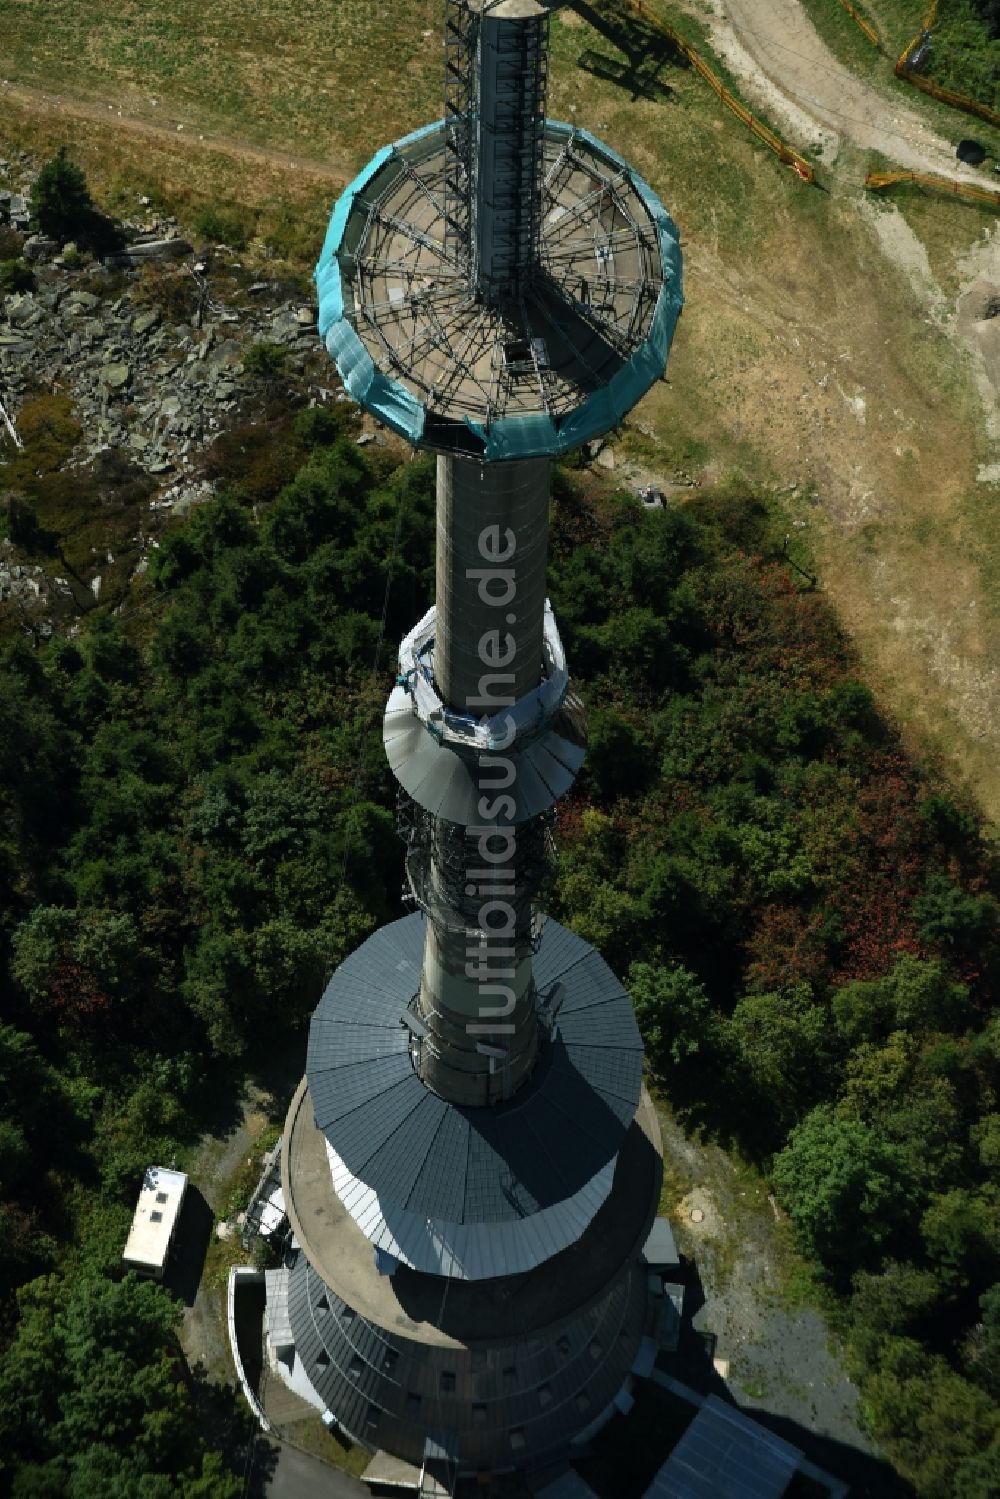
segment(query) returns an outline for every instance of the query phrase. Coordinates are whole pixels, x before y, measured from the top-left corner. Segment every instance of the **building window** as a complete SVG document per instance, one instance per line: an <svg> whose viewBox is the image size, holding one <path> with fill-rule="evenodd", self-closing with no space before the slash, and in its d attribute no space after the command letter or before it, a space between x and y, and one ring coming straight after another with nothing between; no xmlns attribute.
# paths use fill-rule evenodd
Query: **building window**
<svg viewBox="0 0 1000 1499"><path fill-rule="evenodd" d="M382 1413L380 1408L374 1404L369 1404L367 1413L366 1428L369 1431L373 1431L377 1428Z"/></svg>
<svg viewBox="0 0 1000 1499"><path fill-rule="evenodd" d="M454 1371L441 1371L440 1380L440 1388L442 1393L454 1393L456 1386L456 1376Z"/></svg>
<svg viewBox="0 0 1000 1499"><path fill-rule="evenodd" d="M160 1204L166 1204L168 1200L168 1193L162 1192L157 1192L155 1200Z"/></svg>
<svg viewBox="0 0 1000 1499"><path fill-rule="evenodd" d="M597 1339L590 1343L589 1351L592 1361L596 1362L600 1359L602 1352L601 1344Z"/></svg>
<svg viewBox="0 0 1000 1499"><path fill-rule="evenodd" d="M421 1405L421 1397L419 1393L412 1391L408 1391L406 1399L406 1412L408 1417L415 1420L419 1413Z"/></svg>
<svg viewBox="0 0 1000 1499"><path fill-rule="evenodd" d="M316 1359L316 1365L321 1368L326 1368L330 1363L330 1359L329 1355L325 1350L321 1350Z"/></svg>
<svg viewBox="0 0 1000 1499"><path fill-rule="evenodd" d="M322 1314L327 1314L330 1310L330 1305L327 1297L324 1293L319 1298L316 1304L317 1311Z"/></svg>
<svg viewBox="0 0 1000 1499"><path fill-rule="evenodd" d="M591 1399L588 1393L584 1390L579 1393L576 1398L576 1407L580 1413L584 1413L589 1410L591 1403Z"/></svg>
<svg viewBox="0 0 1000 1499"><path fill-rule="evenodd" d="M359 1354L354 1354L351 1359L349 1367L349 1371L352 1376L356 1378L362 1373L364 1366L363 1361Z"/></svg>
<svg viewBox="0 0 1000 1499"><path fill-rule="evenodd" d="M487 1423L487 1407L484 1403L472 1404L472 1418L474 1427L485 1427Z"/></svg>
<svg viewBox="0 0 1000 1499"><path fill-rule="evenodd" d="M150 1218L151 1222L156 1223L162 1222L163 1216L161 1212L153 1210L150 1214Z"/></svg>
<svg viewBox="0 0 1000 1499"><path fill-rule="evenodd" d="M398 1351L394 1349L386 1349L383 1354L382 1361L382 1369L386 1372L391 1373L395 1368L398 1361Z"/></svg>
<svg viewBox="0 0 1000 1499"><path fill-rule="evenodd" d="M355 1316L354 1310L350 1307L345 1305L340 1314L341 1321L346 1325L350 1325L353 1321Z"/></svg>
<svg viewBox="0 0 1000 1499"><path fill-rule="evenodd" d="M557 1341L556 1348L559 1355L562 1359L566 1359L569 1355L571 1350L570 1340L565 1336L561 1336Z"/></svg>
<svg viewBox="0 0 1000 1499"><path fill-rule="evenodd" d="M515 1428L509 1431L509 1438L512 1449L519 1451L526 1446L524 1428Z"/></svg>
<svg viewBox="0 0 1000 1499"><path fill-rule="evenodd" d="M517 1388L517 1370L515 1365L505 1367L502 1371L502 1381L505 1392L509 1392Z"/></svg>
<svg viewBox="0 0 1000 1499"><path fill-rule="evenodd" d="M540 1404L545 1408L552 1403L552 1394L550 1385L547 1382L538 1387L538 1396Z"/></svg>

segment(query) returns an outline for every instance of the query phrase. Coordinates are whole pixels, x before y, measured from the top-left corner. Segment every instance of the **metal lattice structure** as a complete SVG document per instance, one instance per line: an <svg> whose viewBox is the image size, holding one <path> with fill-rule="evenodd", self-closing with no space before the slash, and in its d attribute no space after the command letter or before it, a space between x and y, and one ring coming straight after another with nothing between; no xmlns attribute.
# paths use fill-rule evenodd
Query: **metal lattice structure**
<svg viewBox="0 0 1000 1499"><path fill-rule="evenodd" d="M399 828L407 844L406 873L410 900L429 918L456 923L475 942L486 936L479 924L481 901L474 886L469 894L467 870L475 863L476 847L466 827L431 814L402 793L400 801L406 803L406 810L399 813ZM553 809L528 822L518 841L518 865L506 896L518 916L532 917L538 904L551 889L557 864ZM533 942L537 943L540 926L533 926Z"/></svg>
<svg viewBox="0 0 1000 1499"><path fill-rule="evenodd" d="M537 274L542 213L542 165L548 74L548 13L543 11L520 24L510 25L494 19L503 6L485 4L481 14L478 39L479 89L473 127L476 132L470 188L472 213L471 278L480 302L511 306L521 299Z"/></svg>
<svg viewBox="0 0 1000 1499"><path fill-rule="evenodd" d="M471 252L471 189L473 169L473 138L475 59L478 37L478 15L462 0L445 0L444 43L445 58L444 121L444 182L442 195L445 249L453 263L468 264Z"/></svg>

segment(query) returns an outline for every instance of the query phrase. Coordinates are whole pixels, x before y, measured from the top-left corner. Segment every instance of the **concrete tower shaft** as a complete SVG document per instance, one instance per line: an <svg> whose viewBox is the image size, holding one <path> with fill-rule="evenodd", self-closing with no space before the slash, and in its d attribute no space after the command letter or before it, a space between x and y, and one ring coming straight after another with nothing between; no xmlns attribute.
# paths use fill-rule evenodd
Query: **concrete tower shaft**
<svg viewBox="0 0 1000 1499"><path fill-rule="evenodd" d="M531 965L532 900L540 871L537 860L526 855L529 829L512 826L516 765L504 752L504 741L516 739L515 718L511 715L494 754L474 753L480 794L469 830L443 823L431 839L429 883L437 908L428 929L418 1011L428 1033L420 1053L420 1074L430 1087L459 1104L480 1104L509 1098L530 1075L539 1047ZM474 720L496 716L503 725L505 712L528 700L542 680L549 494L551 463L542 457L489 466L453 456L438 457L436 600L433 677L442 701L458 714ZM456 889L453 871L464 868L465 883Z"/></svg>
<svg viewBox="0 0 1000 1499"><path fill-rule="evenodd" d="M436 630L433 659L434 678L443 701L454 710L479 718L493 715L535 689L541 680L551 463L543 458L489 466L469 460L440 456L437 461Z"/></svg>

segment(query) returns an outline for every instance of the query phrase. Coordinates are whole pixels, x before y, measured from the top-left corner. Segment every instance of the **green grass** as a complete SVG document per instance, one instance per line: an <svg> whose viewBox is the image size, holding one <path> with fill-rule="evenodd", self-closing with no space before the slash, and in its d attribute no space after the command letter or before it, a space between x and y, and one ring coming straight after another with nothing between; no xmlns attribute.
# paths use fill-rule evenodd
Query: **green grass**
<svg viewBox="0 0 1000 1499"><path fill-rule="evenodd" d="M967 492L958 509L958 548L976 565L982 584L977 599L977 610L985 611L991 619L1000 620L1000 536L996 522L999 487L994 484L979 484Z"/></svg>
<svg viewBox="0 0 1000 1499"><path fill-rule="evenodd" d="M98 0L53 0L42 8L0 0L0 57L5 75L27 83L56 86L79 95L117 101L139 99L148 118L196 118L201 126L321 158L330 140L337 140L360 162L380 143L441 112L440 0L373 6L362 0L301 0L294 7L280 0L219 0L213 7L182 0L169 5L141 5L132 0L111 7Z"/></svg>
<svg viewBox="0 0 1000 1499"><path fill-rule="evenodd" d="M992 39L985 24L969 0L943 0L933 35L933 48L927 72L928 77L942 85L996 110L1000 107L1000 41Z"/></svg>
<svg viewBox="0 0 1000 1499"><path fill-rule="evenodd" d="M1000 130L977 118L937 101L896 77L892 68L904 48L921 30L928 0L866 0L865 13L876 26L883 41L883 53L876 51L837 0L802 0L803 8L830 49L856 76L868 79L884 93L925 116L929 126L954 143L969 135L979 139L991 154L1000 153ZM964 86L961 80L961 64L955 58L959 71L944 79L933 68L927 76L976 97L970 78ZM944 0L941 9L947 18L948 0ZM891 159L891 141L887 141L887 149Z"/></svg>
<svg viewBox="0 0 1000 1499"><path fill-rule="evenodd" d="M19 81L126 105L130 111L170 126L177 120L228 136L322 159L333 154L359 166L378 146L441 114L442 102L441 14L439 0L371 6L359 0L306 0L293 8L279 0L221 0L211 8L181 0L170 7L129 3L110 8L96 0L55 0L43 9L0 0L0 66ZM689 69L664 62L661 78L674 92L668 101L633 100L628 89L596 78L579 65L588 50L613 55L615 47L585 24L571 24L557 12L552 23L552 113L570 119L576 114L654 168L683 146L685 168L700 185L714 176L714 211L726 213L726 230L751 244L758 173L767 149L749 139L725 173L717 173L719 141L705 133L705 122L721 118L727 137L745 138L745 131ZM705 33L696 22L670 11L669 21L704 49ZM789 174L774 160L773 171L778 180ZM788 194L804 195L801 185L788 183Z"/></svg>
<svg viewBox="0 0 1000 1499"><path fill-rule="evenodd" d="M0 71L20 81L110 103L151 121L301 154L345 173L357 168L381 145L442 114L441 0L390 1L379 8L353 0L306 0L294 8L275 0L259 0L251 7L229 0L208 9L183 0L174 5L106 7L95 0L56 0L43 12L12 0L0 0ZM659 72L667 97L635 99L629 87L595 77L585 66L589 53L629 62L607 39L570 12L556 12L551 23L550 115L582 121L630 156L673 205L679 201L687 228L722 238L737 252L751 253L776 217L819 213L817 198L731 115L692 70L665 58ZM87 170L103 176L104 200L128 209L130 195L142 192L195 228L221 213L231 219L248 207L260 214L255 233L276 257L298 264L315 254L330 193L315 193L301 204L305 185L286 172L278 186L246 167L236 174L206 151L169 158L170 141L156 147L116 134L110 121L74 131L73 151ZM664 8L663 17L708 55L705 29L688 16ZM34 129L42 150L58 143L58 120ZM712 63L738 96L741 91L721 62ZM7 128L19 135L16 109Z"/></svg>
<svg viewBox="0 0 1000 1499"><path fill-rule="evenodd" d="M894 62L905 47L921 29L928 6L928 0L862 0L861 9L879 32L885 54ZM870 55L874 49L837 0L833 0L828 8L839 12L846 28L855 34ZM826 0L804 0L805 8L811 12Z"/></svg>
<svg viewBox="0 0 1000 1499"><path fill-rule="evenodd" d="M663 195L670 210L680 214L681 229L723 240L734 254L752 253L771 226L773 214L808 219L821 209L819 193L808 188L738 121L693 70L664 58L657 77L671 91L667 98L637 98L627 83L617 85L595 77L582 65L593 51L622 63L636 62L574 13L555 12L551 26L551 75L549 113L558 118L586 121L589 128L625 154ZM685 13L663 5L655 7L664 20L704 55L725 84L742 100L740 86L710 49L705 28Z"/></svg>

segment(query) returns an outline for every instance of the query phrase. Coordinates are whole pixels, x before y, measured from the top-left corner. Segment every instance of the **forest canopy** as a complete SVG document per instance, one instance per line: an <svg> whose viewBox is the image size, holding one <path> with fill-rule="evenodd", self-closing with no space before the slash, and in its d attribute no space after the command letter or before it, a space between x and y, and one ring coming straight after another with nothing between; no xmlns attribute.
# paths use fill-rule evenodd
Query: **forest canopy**
<svg viewBox="0 0 1000 1499"><path fill-rule="evenodd" d="M1000 1029L992 1007L1000 964L997 867L969 807L910 761L865 684L822 595L802 587L772 546L769 503L735 486L655 513L583 475L559 472L555 484L550 591L591 724L588 765L557 820L562 863L552 911L598 947L630 984L656 1082L687 1123L741 1149L764 1169L835 1299L874 1431L922 1496L986 1499L997 1438ZM227 1495L229 1479L198 1446L191 1395L169 1373L173 1333L165 1292L113 1280L136 1189L150 1159L170 1160L198 1137L212 1097L281 1037L300 1035L332 968L378 924L399 914L403 866L379 725L398 640L430 602L433 555L433 463L367 460L335 423L308 414L284 440L292 478L263 492L223 472L224 493L172 526L119 617L96 610L79 636L8 647L0 664L0 965L6 991L0 1040L0 1327L11 1390L36 1371L38 1408L4 1417L0 1462L7 1486L63 1482L81 1494L103 1445L125 1455L162 1449L134 1406L87 1438L78 1382L90 1319L105 1319L108 1395L137 1380L164 1421L188 1433L160 1463L165 1493ZM157 1328L143 1363L126 1328L141 1317ZM35 1426L74 1434L57 1449Z"/></svg>

